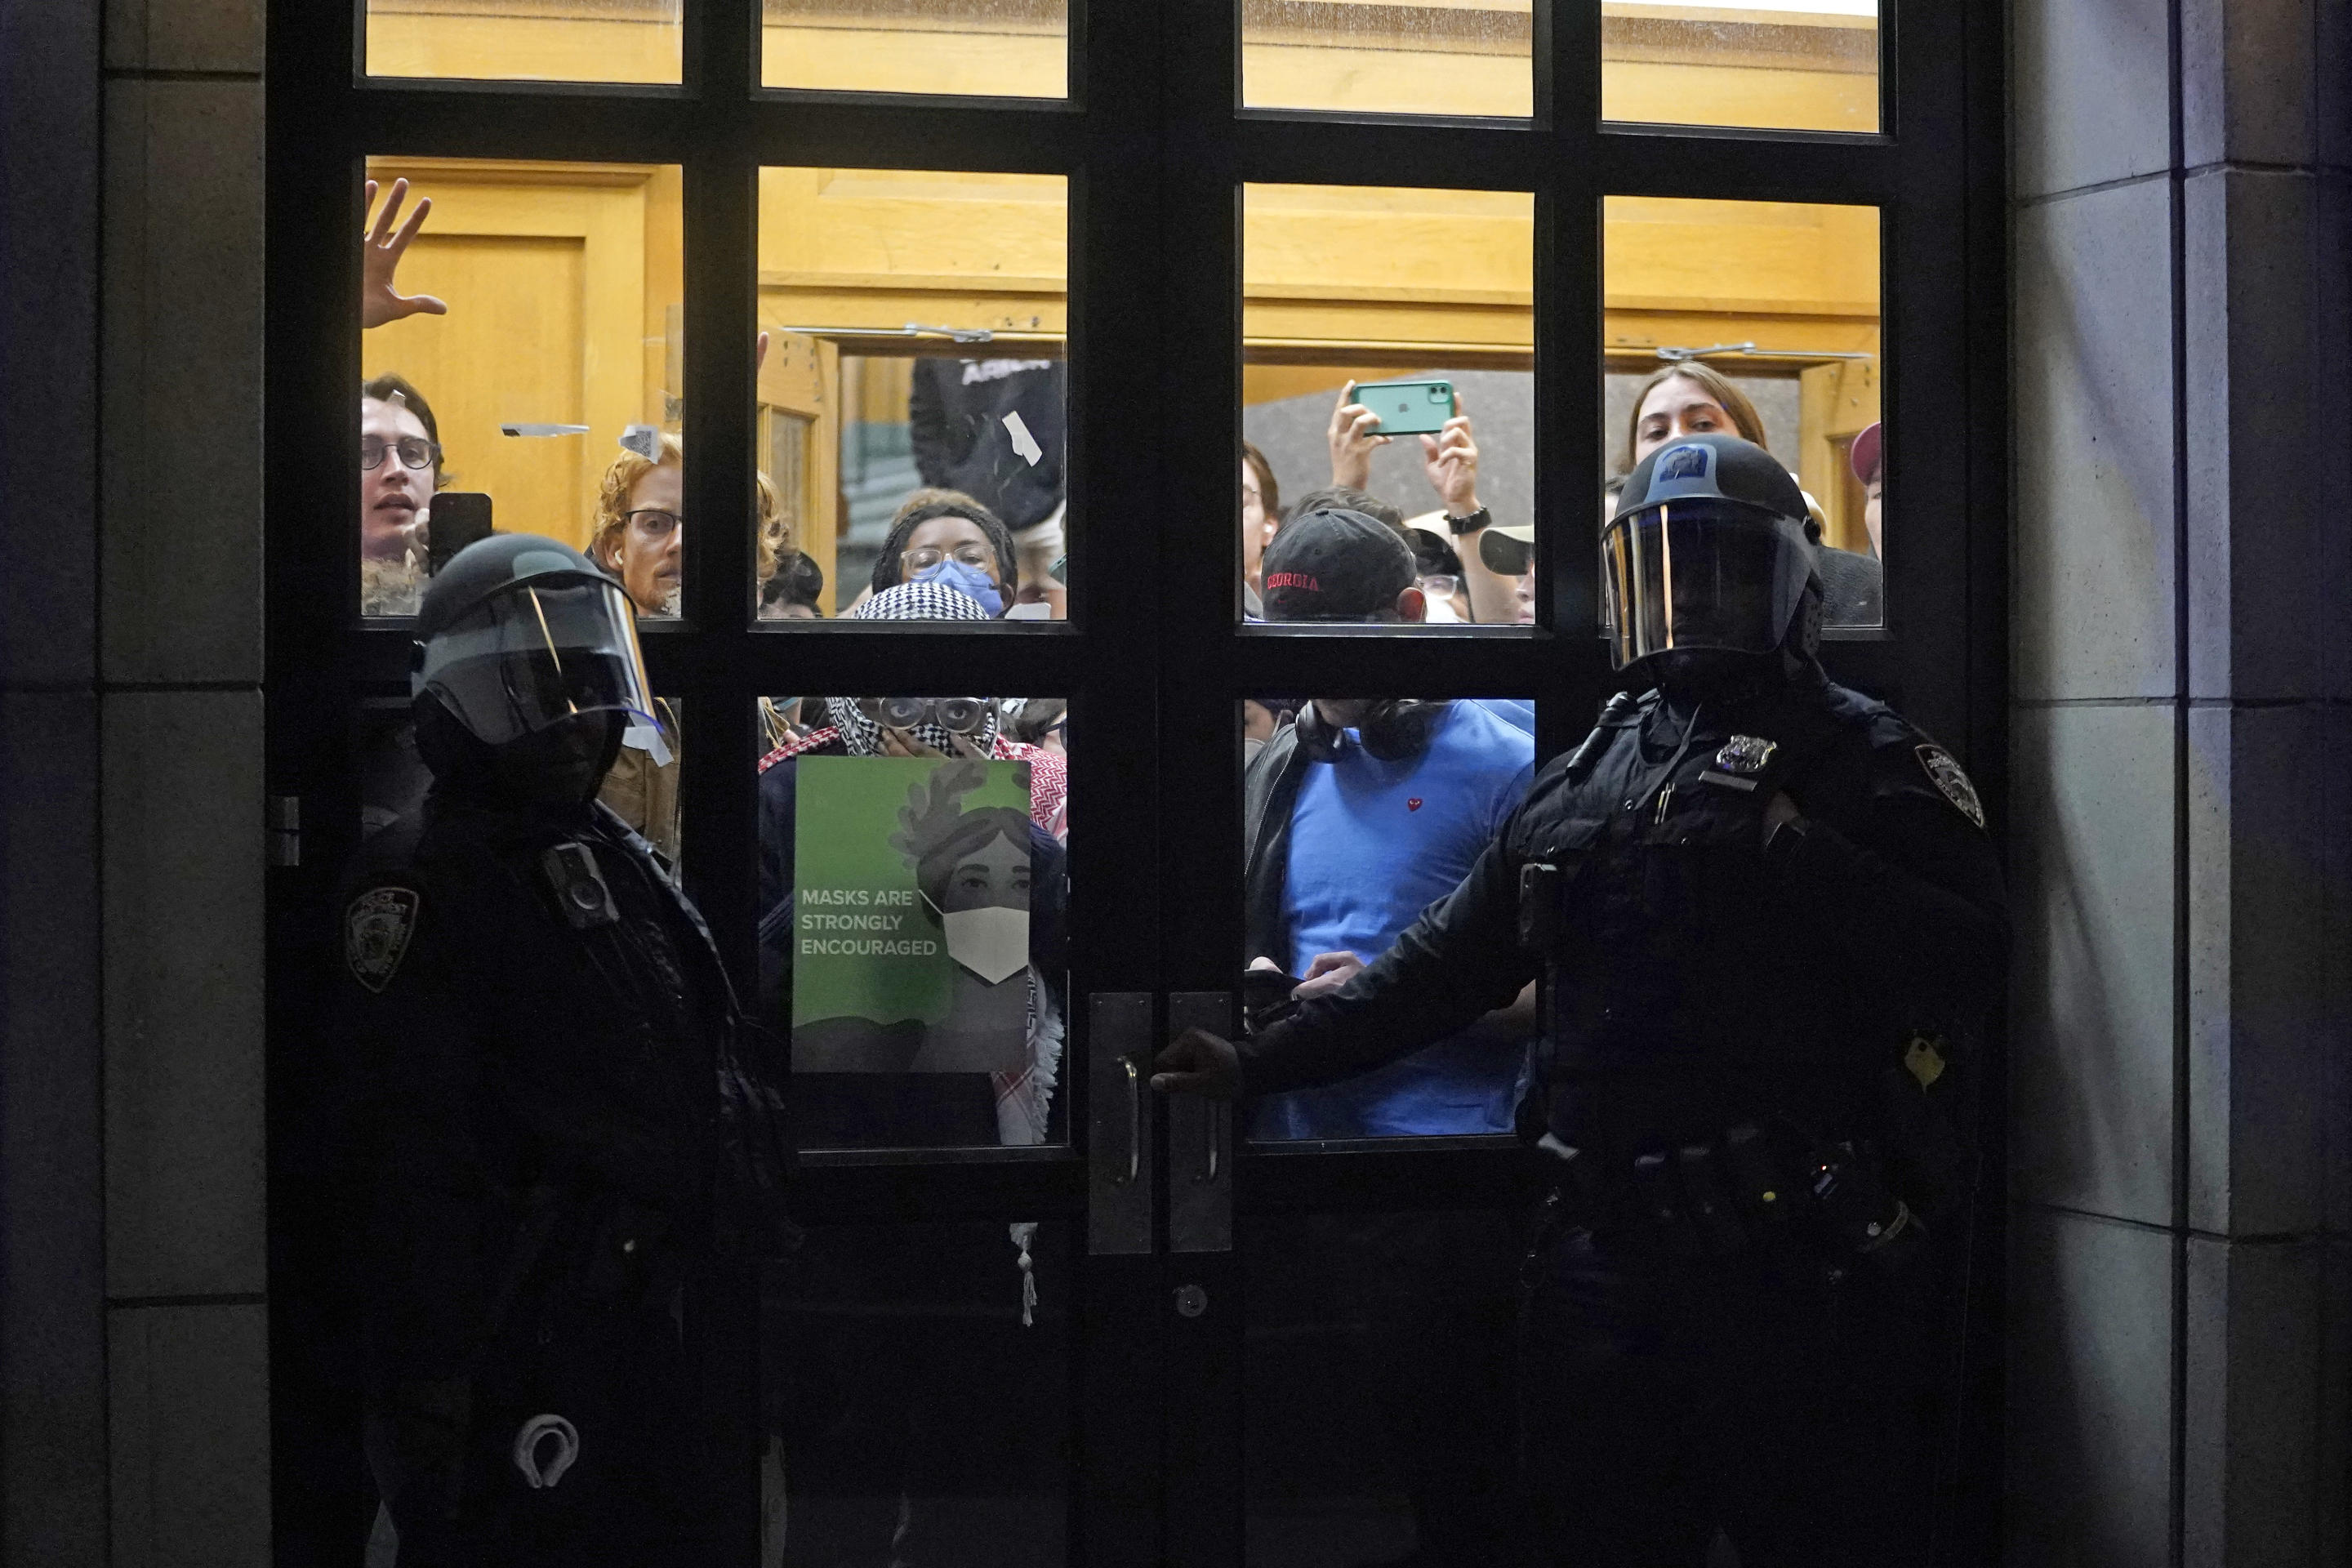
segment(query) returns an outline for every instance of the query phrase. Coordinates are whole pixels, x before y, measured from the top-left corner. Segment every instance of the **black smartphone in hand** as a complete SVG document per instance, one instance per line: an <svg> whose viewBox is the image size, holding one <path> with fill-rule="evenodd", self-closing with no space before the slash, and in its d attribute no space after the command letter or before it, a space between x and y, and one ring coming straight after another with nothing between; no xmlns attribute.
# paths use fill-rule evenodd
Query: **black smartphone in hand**
<svg viewBox="0 0 2352 1568"><path fill-rule="evenodd" d="M489 536L493 531L491 496L481 492L441 491L431 497L427 534L428 572L435 576L465 547Z"/></svg>

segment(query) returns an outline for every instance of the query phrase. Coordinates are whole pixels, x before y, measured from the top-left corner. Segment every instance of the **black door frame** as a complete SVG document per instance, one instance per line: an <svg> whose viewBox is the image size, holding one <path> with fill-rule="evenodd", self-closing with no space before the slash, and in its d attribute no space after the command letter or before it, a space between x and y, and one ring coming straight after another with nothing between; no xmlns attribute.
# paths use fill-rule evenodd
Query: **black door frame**
<svg viewBox="0 0 2352 1568"><path fill-rule="evenodd" d="M1889 444L1890 490L1902 515L1887 565L1889 627L1838 636L1824 657L1834 677L1894 700L1965 754L1999 828L2006 801L2007 327L2002 6L1885 3L1882 135L1601 124L1599 6L1537 0L1531 121L1309 114L1241 109L1235 0L1073 0L1067 101L772 91L758 87L759 0L686 0L684 84L677 88L373 80L356 75L358 4L270 0L264 515L269 789L302 802L302 864L272 874L268 1064L276 1501L280 1561L310 1563L341 1518L337 1371L316 1353L333 1215L306 1138L325 1092L314 984L333 960L326 900L358 820L346 717L354 695L405 692L405 631L358 622L351 504L360 167L366 154L673 163L684 168L689 514L751 516L758 169L763 163L1063 174L1069 179L1071 623L1049 627L751 626L751 531L704 534L686 563L685 617L644 637L656 689L684 698L697 733L684 784L688 878L730 963L748 976L754 945L756 696L781 690L925 691L944 663L992 690L1069 694L1079 826L1072 839L1073 1148L920 1160L862 1156L804 1161L796 1193L808 1217L1082 1215L1086 994L1230 989L1241 904L1236 701L1268 689L1537 698L1542 757L1572 745L1614 684L1596 637L1590 497L1601 469L1601 196L1612 194L1868 204L1883 209L1886 424L1928 437ZM1539 627L1374 632L1237 626L1232 470L1240 426L1240 184L1252 181L1478 187L1535 194ZM1230 1257L1091 1259L1076 1373L1085 1465L1076 1538L1087 1563L1239 1562L1239 1311L1171 1312L1171 1284L1204 1280L1213 1301L1240 1300ZM1449 1139L1437 1147L1244 1153L1236 1178L1242 1213L1424 1201L1514 1202L1521 1179L1507 1148ZM1998 1514L1998 1179L1980 1205L1958 1561L1992 1561Z"/></svg>

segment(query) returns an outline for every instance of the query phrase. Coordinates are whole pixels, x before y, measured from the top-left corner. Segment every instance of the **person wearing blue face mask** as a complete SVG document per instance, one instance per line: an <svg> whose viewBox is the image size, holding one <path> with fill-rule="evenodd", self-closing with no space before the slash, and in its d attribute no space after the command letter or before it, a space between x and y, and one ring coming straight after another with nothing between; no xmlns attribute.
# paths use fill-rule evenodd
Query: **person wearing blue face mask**
<svg viewBox="0 0 2352 1568"><path fill-rule="evenodd" d="M984 504L959 491L924 489L910 496L895 519L874 567L870 587L876 595L901 583L931 582L960 591L978 603L992 618L1003 618L1013 596L1007 585L1019 582L1015 545L1006 526Z"/></svg>
<svg viewBox="0 0 2352 1568"><path fill-rule="evenodd" d="M935 582L967 594L995 617L1004 613L1003 593L989 574L987 564L978 560L951 555L923 565L926 549L908 552L915 559L910 563L916 568L908 580L916 582ZM976 555L980 547L968 544L961 548Z"/></svg>

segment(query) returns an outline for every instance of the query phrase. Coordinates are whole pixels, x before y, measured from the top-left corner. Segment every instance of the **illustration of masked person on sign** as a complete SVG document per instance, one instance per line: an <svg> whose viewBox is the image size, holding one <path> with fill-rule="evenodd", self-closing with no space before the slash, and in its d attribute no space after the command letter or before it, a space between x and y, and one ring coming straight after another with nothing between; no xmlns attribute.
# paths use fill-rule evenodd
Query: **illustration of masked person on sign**
<svg viewBox="0 0 2352 1568"><path fill-rule="evenodd" d="M962 806L963 798L987 782L987 763L961 760L946 763L911 788L890 842L913 868L923 913L938 924L950 964L950 1001L944 1019L931 1025L911 1067L916 1071L1016 1070L1025 1052L1030 1005L1025 977L1029 961L1029 913L1032 874L1028 816L1024 810L1004 805Z"/></svg>
<svg viewBox="0 0 2352 1568"><path fill-rule="evenodd" d="M1040 1122L1052 1064L1039 1073L1039 1025L1057 1011L1033 974L1032 891L1038 842L1027 809L1032 771L1027 763L965 757L811 757L800 759L792 1003L794 1073L983 1076L993 1079L998 1138L1024 1142L1023 1103L1036 1098Z"/></svg>

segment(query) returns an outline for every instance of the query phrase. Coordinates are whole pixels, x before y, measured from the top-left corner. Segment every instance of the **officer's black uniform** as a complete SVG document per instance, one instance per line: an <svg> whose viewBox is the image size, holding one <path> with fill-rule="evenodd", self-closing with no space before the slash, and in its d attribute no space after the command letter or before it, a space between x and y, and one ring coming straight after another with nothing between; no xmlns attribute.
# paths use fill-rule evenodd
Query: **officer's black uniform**
<svg viewBox="0 0 2352 1568"><path fill-rule="evenodd" d="M1927 1307L1964 1206L1965 1158L1939 1106L1963 1075L1947 1058L1996 993L2007 936L2000 867L1966 776L1927 738L1885 707L1829 682L1801 647L1711 688L1712 700L1618 697L1586 743L1540 772L1527 800L1463 882L1347 986L1239 1047L1245 1091L1259 1094L1336 1080L1383 1063L1507 1003L1530 978L1547 977L1547 1033L1520 1124L1563 1162L1557 1220L1530 1261L1522 1388L1527 1469L1563 1563L1649 1567L1698 1562L1717 1526L1729 1530L1748 1567L1916 1562L1926 1458L1916 1451L1916 1403L1948 1367ZM1764 846L1767 805L1785 790L1803 816ZM1769 1149L1771 1178L1742 1183L1730 1150ZM1782 1223L1818 1181L1841 1201ZM1870 1194L1874 1152L1906 1209Z"/></svg>
<svg viewBox="0 0 2352 1568"><path fill-rule="evenodd" d="M719 1454L700 1418L692 1352L715 1240L773 1222L772 1096L759 1087L728 981L701 921L640 839L592 796L625 721L614 710L568 721L591 756L572 799L531 799L451 721L455 702L419 698L420 744L437 778L421 808L370 840L341 900L348 1044L365 1088L362 1131L373 1189L363 1253L370 1462L398 1531L400 1566L705 1563L719 1475L739 1481L751 1468ZM436 581L436 596L474 579L530 578L543 599L599 594L584 558L576 581L546 571L551 542L502 537L474 546ZM516 1460L517 1437L537 1417L554 1417L529 1455L540 1484ZM583 648L564 647L568 668L593 662Z"/></svg>

